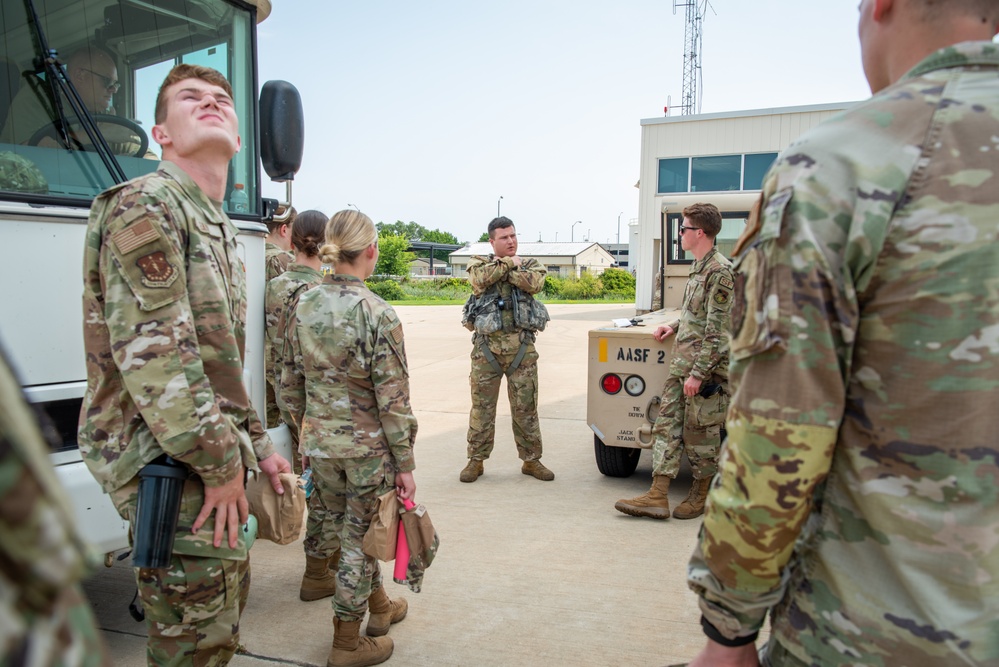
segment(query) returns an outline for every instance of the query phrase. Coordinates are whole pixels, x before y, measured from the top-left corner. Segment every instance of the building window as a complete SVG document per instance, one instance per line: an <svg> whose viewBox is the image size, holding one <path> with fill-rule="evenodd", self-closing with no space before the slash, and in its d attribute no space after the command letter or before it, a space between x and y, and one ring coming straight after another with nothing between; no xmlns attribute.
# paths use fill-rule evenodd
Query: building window
<svg viewBox="0 0 999 667"><path fill-rule="evenodd" d="M701 156L689 158L667 158L659 160L658 188L656 193L661 194L695 192L718 192L761 189L764 176L777 157L777 152L708 156Z"/></svg>
<svg viewBox="0 0 999 667"><path fill-rule="evenodd" d="M757 154L749 154L745 155L745 160L743 184L743 190L755 190L762 189L763 179L766 173L777 158L778 153L761 153Z"/></svg>
<svg viewBox="0 0 999 667"><path fill-rule="evenodd" d="M741 182L741 155L726 155L722 156L696 157L692 159L690 192L703 192L728 191L739 190Z"/></svg>
<svg viewBox="0 0 999 667"><path fill-rule="evenodd" d="M658 193L679 193L688 191L689 162L688 158L659 159Z"/></svg>
<svg viewBox="0 0 999 667"><path fill-rule="evenodd" d="M550 265L546 267L549 274L555 275L559 275L560 273L560 269L561 267L557 265Z"/></svg>

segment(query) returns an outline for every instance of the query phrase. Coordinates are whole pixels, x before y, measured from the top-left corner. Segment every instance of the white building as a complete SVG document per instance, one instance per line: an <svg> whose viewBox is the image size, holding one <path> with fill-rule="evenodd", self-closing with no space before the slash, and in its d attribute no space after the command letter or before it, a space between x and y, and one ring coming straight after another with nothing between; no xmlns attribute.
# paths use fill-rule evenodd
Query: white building
<svg viewBox="0 0 999 667"><path fill-rule="evenodd" d="M536 242L518 244L518 255L524 258L534 258L546 266L549 274L560 277L579 276L584 269L595 275L599 275L605 270L614 266L615 260L600 244L593 242ZM492 246L487 242L471 244L448 255L454 277L467 277L467 264L473 255L487 256L492 253Z"/></svg>
<svg viewBox="0 0 999 667"><path fill-rule="evenodd" d="M723 253L729 255L744 226L751 205L759 195L764 175L779 153L801 134L847 108L854 103L829 104L642 119L642 136L638 238L630 252L630 265L637 268L636 308L639 313L651 310L656 273L662 272L664 288L664 307L679 307L692 259L678 247L678 230L684 207L699 202L715 204L722 211L723 227L717 242Z"/></svg>

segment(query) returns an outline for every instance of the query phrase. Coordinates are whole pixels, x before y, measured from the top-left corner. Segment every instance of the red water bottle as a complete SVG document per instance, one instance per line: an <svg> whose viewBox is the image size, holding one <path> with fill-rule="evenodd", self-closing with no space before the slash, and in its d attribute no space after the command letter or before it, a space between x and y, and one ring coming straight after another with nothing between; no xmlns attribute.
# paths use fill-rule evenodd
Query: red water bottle
<svg viewBox="0 0 999 667"><path fill-rule="evenodd" d="M407 583L407 569L410 557L410 553L403 523L400 517L398 529L397 545L393 578L396 583L403 584ZM408 511L415 507L415 503L408 499L402 500L404 508Z"/></svg>

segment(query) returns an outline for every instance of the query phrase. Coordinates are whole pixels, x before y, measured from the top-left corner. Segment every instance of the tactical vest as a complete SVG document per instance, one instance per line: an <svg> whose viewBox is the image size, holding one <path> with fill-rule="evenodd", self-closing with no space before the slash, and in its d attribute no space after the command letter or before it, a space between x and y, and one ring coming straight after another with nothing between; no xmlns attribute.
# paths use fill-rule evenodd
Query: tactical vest
<svg viewBox="0 0 999 667"><path fill-rule="evenodd" d="M473 294L469 296L463 308L462 323L466 328L479 334L488 335L501 331L514 332L525 330L534 333L544 330L550 318L545 306L531 295L511 285L509 297L504 297L498 283L489 287L481 296L477 297ZM504 326L503 310L512 311L512 317L508 319L508 324Z"/></svg>

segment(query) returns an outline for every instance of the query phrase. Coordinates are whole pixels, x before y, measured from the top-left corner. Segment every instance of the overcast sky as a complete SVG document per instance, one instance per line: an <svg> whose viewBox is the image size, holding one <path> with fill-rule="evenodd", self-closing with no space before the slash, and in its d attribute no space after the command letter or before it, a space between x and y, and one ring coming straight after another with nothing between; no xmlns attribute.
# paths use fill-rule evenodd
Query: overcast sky
<svg viewBox="0 0 999 667"><path fill-rule="evenodd" d="M576 240L616 242L620 214L622 239L626 242L628 221L637 217L641 119L661 117L668 97L678 106L682 95L685 12L668 0L506 0L500 4L452 0L400 1L275 0L272 15L258 27L261 80L284 79L298 87L305 105L306 143L304 162L293 189L297 209L317 208L329 214L353 204L379 222L410 221L456 234L460 241L477 240L498 208L515 222L522 241L568 241L574 220ZM712 0L703 20L701 113L861 100L870 95L860 63L856 31L858 0ZM284 188L267 183L265 196L282 196Z"/></svg>

